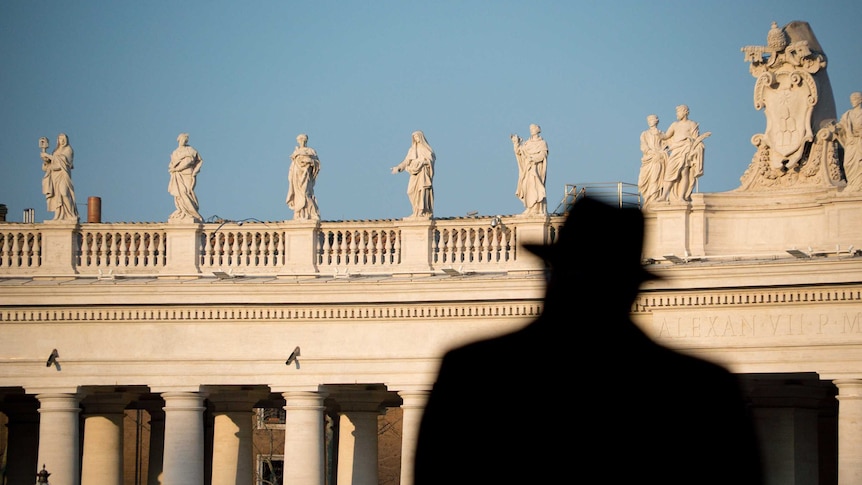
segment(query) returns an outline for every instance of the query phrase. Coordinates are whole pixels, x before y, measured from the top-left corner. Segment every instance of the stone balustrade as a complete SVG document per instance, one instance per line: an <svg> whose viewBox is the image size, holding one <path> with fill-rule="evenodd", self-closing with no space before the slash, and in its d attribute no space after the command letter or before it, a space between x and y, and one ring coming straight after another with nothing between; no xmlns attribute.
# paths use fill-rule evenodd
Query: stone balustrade
<svg viewBox="0 0 862 485"><path fill-rule="evenodd" d="M564 218L554 215L547 217L466 217L446 219L416 219L349 221L310 221L183 223L3 223L0 227L0 276L13 277L195 277L217 273L229 276L289 276L294 277L419 274L433 274L452 269L461 272L499 272L541 270L542 263L519 248L522 242L548 242Z"/></svg>

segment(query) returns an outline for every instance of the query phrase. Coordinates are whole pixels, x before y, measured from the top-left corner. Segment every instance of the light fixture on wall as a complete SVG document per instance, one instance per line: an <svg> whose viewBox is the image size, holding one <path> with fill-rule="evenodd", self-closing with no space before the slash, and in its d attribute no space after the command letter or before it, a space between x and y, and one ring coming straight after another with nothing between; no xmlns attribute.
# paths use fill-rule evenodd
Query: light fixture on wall
<svg viewBox="0 0 862 485"><path fill-rule="evenodd" d="M233 273L233 268L231 268L226 272L220 269L212 272L218 279L223 280L231 279L240 277L243 275Z"/></svg>
<svg viewBox="0 0 862 485"><path fill-rule="evenodd" d="M664 259L671 262L675 264L682 264L688 262L684 259L679 257L674 254L669 254L663 256Z"/></svg>
<svg viewBox="0 0 862 485"><path fill-rule="evenodd" d="M795 248L790 248L792 249L787 249L786 252L797 258L802 259L809 259L811 256L807 253L803 251L799 250Z"/></svg>
<svg viewBox="0 0 862 485"><path fill-rule="evenodd" d="M298 358L300 355L300 347L296 346L292 353L289 356L285 362L285 365L290 365L290 364L295 362L298 369L299 365Z"/></svg>
<svg viewBox="0 0 862 485"><path fill-rule="evenodd" d="M49 485L48 478L51 473L47 471L44 464L43 465L43 469L36 474L37 482L36 480L37 485Z"/></svg>
<svg viewBox="0 0 862 485"><path fill-rule="evenodd" d="M57 348L53 349L46 362L46 367L50 367L53 365L59 370L60 370L60 366L58 361L56 360L59 358L59 354Z"/></svg>

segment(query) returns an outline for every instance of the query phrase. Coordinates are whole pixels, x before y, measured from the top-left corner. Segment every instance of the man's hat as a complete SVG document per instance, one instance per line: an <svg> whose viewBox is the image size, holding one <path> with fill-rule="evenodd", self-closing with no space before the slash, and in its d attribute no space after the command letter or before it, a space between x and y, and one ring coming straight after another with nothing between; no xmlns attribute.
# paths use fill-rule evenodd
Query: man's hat
<svg viewBox="0 0 862 485"><path fill-rule="evenodd" d="M545 245L526 243L523 247L546 261L556 271L570 272L590 278L598 276L642 281L660 279L660 277L646 270L642 262L642 256L644 232L644 215L638 207L618 207L590 197L582 197L572 205L564 225L559 230L553 244Z"/></svg>

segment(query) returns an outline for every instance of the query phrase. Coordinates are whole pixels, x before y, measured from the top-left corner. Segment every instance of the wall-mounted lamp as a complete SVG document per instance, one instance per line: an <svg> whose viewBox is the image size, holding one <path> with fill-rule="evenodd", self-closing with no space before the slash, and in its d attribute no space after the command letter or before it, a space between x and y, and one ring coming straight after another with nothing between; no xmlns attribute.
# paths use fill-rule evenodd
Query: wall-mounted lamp
<svg viewBox="0 0 862 485"><path fill-rule="evenodd" d="M687 262L686 260L677 256L673 254L669 254L663 256L664 259L671 262L675 264L682 264Z"/></svg>
<svg viewBox="0 0 862 485"><path fill-rule="evenodd" d="M289 356L285 362L285 365L289 365L294 362L296 363L296 367L298 368L299 367L299 363L297 359L300 355L300 347L296 346L292 353Z"/></svg>
<svg viewBox="0 0 862 485"><path fill-rule="evenodd" d="M50 474L45 468L45 466L43 463L43 467L42 470L37 473L36 476L37 480L37 484L49 485L48 478Z"/></svg>
<svg viewBox="0 0 862 485"><path fill-rule="evenodd" d="M53 365L58 369L56 370L60 370L60 365L58 361L56 360L59 358L59 354L57 348L53 349L46 362L46 367L50 367Z"/></svg>
<svg viewBox="0 0 862 485"><path fill-rule="evenodd" d="M237 278L243 275L233 273L233 268L231 268L226 272L222 270L213 271L213 273L217 278L222 280L229 279Z"/></svg>
<svg viewBox="0 0 862 485"><path fill-rule="evenodd" d="M792 247L791 249L787 249L786 252L797 258L802 259L808 259L811 257L810 254Z"/></svg>

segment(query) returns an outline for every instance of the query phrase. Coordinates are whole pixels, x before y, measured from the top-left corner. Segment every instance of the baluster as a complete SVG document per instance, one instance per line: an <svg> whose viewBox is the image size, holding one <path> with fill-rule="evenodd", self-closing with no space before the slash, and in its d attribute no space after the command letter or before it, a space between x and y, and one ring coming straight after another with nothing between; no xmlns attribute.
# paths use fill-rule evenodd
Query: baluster
<svg viewBox="0 0 862 485"><path fill-rule="evenodd" d="M32 244L32 251L33 257L31 261L31 266L41 266L41 237L38 233L34 233L31 238Z"/></svg>
<svg viewBox="0 0 862 485"><path fill-rule="evenodd" d="M273 265L272 263L271 240L272 236L270 232L265 232L259 235L262 254L262 260L263 262L262 266L268 267Z"/></svg>
<svg viewBox="0 0 862 485"><path fill-rule="evenodd" d="M143 266L147 267L151 266L151 254L152 234L145 232L142 236L140 240L141 244L139 250L140 256Z"/></svg>
<svg viewBox="0 0 862 485"><path fill-rule="evenodd" d="M453 263L463 263L468 257L468 253L470 249L470 238L471 230L464 229L458 231L457 238L457 243Z"/></svg>
<svg viewBox="0 0 862 485"><path fill-rule="evenodd" d="M257 232L253 234L250 234L251 239L250 243L252 247L252 256L250 261L250 265L257 267L261 266L261 252L260 248L261 244L261 234Z"/></svg>
<svg viewBox="0 0 862 485"><path fill-rule="evenodd" d="M230 246L230 250L229 252L230 256L228 265L232 267L236 267L239 265L240 247L241 234L237 232L229 232L230 239L228 242Z"/></svg>
<svg viewBox="0 0 862 485"><path fill-rule="evenodd" d="M251 232L247 232L245 236L246 255L244 259L246 262L246 266L251 267L257 266L258 251L257 250L258 245L257 238L257 234Z"/></svg>
<svg viewBox="0 0 862 485"><path fill-rule="evenodd" d="M239 246L239 257L237 262L237 266L247 267L251 264L252 247L251 234L248 232L239 232L238 237L240 238L238 242Z"/></svg>
<svg viewBox="0 0 862 485"><path fill-rule="evenodd" d="M282 247L283 238L282 238L280 233L274 232L272 235L273 261L274 266L278 267L284 264L284 251ZM316 238L316 231L314 236Z"/></svg>
<svg viewBox="0 0 862 485"><path fill-rule="evenodd" d="M108 240L106 242L108 247L107 252L107 260L106 265L110 267L116 267L119 262L118 257L118 245L119 233L107 233Z"/></svg>
<svg viewBox="0 0 862 485"><path fill-rule="evenodd" d="M341 248L339 252L340 256L339 263L341 265L349 265L352 260L353 254L350 250L354 240L352 231L347 230L342 233L342 237L340 247Z"/></svg>
<svg viewBox="0 0 862 485"><path fill-rule="evenodd" d="M133 249L134 245L132 239L132 234L128 233L125 233L120 235L121 238L119 242L121 248L120 255L120 262L119 266L124 267L128 267L132 265Z"/></svg>
<svg viewBox="0 0 862 485"><path fill-rule="evenodd" d="M352 264L354 259L355 243L355 235L353 231L345 231L342 245L344 249L342 252L341 264L348 265Z"/></svg>
<svg viewBox="0 0 862 485"><path fill-rule="evenodd" d="M500 261L501 257L501 243L505 235L505 231L501 228L495 230L494 237L492 241L492 249L491 262L495 263Z"/></svg>
<svg viewBox="0 0 862 485"><path fill-rule="evenodd" d="M161 266L166 266L167 262L166 252L167 250L167 239L165 233L160 233L159 236L158 246L159 264Z"/></svg>
<svg viewBox="0 0 862 485"><path fill-rule="evenodd" d="M333 260L333 255L332 255L334 239L338 236L333 232L328 231L324 234L323 251L323 263L328 266L332 264Z"/></svg>
<svg viewBox="0 0 862 485"><path fill-rule="evenodd" d="M94 235L95 239L95 255L96 253L95 262L95 266L100 267L102 266L102 263L105 256L105 252L104 248L105 242L105 235L102 233L97 233Z"/></svg>
<svg viewBox="0 0 862 485"><path fill-rule="evenodd" d="M392 264L400 264L400 255L401 243L400 232L393 231L390 233L393 239L390 245L393 252L391 260Z"/></svg>
<svg viewBox="0 0 862 485"><path fill-rule="evenodd" d="M11 265L14 267L22 267L23 261L22 252L22 241L26 235L20 234L9 234L13 242L12 249L10 257Z"/></svg>
<svg viewBox="0 0 862 485"><path fill-rule="evenodd" d="M373 248L369 251L369 243L373 246L373 242L369 231L362 231L362 242L361 246L362 256L362 264L366 265L373 261Z"/></svg>
<svg viewBox="0 0 862 485"><path fill-rule="evenodd" d="M434 263L444 263L448 260L447 256L449 237L450 239L450 229L442 229L435 232L436 236L434 242L434 246L432 249L433 258Z"/></svg>
<svg viewBox="0 0 862 485"><path fill-rule="evenodd" d="M7 267L11 265L9 256L10 246L9 242L12 236L8 233L4 234L0 234L0 267Z"/></svg>

